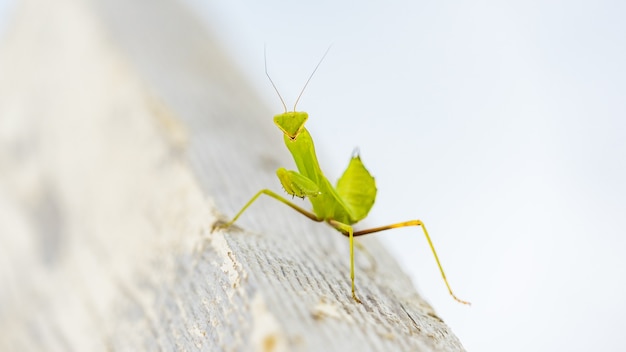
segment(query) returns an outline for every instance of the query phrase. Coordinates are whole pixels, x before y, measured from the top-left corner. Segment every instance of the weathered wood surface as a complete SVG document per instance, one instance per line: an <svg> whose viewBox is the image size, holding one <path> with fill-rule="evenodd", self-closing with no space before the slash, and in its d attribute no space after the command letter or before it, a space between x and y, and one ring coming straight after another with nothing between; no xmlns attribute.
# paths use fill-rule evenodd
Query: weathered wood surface
<svg viewBox="0 0 626 352"><path fill-rule="evenodd" d="M279 133L271 123L272 112L262 104L203 27L181 5L171 0L46 1L24 0L0 43L0 351L110 350L313 351L454 351L463 349L459 341L417 293L399 267L376 242L368 239L363 242L376 259L376 266L357 250L357 289L364 304L356 304L350 296L348 242L325 225L313 223L268 199L262 199L246 213L238 228L211 234L211 227L217 219L234 213L256 190L266 187L280 189L273 172L278 166L292 165Z"/></svg>

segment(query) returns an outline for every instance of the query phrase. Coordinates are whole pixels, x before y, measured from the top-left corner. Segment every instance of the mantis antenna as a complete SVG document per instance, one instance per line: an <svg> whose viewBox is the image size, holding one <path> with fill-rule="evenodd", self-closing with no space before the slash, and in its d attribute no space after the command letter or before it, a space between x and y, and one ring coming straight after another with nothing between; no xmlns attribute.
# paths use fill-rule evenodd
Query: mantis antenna
<svg viewBox="0 0 626 352"><path fill-rule="evenodd" d="M319 61L315 68L307 80L300 93L294 105L294 112L296 111L296 107L299 101L311 79L317 70L328 53L331 47L330 45L322 57Z"/></svg>
<svg viewBox="0 0 626 352"><path fill-rule="evenodd" d="M330 45L320 60L307 80L295 102L293 111L295 111L298 103L310 81L317 70L330 50L331 46ZM266 47L264 45L264 57L265 73L277 94L284 108L285 112L287 112L287 108L285 103L279 91L270 76L267 69Z"/></svg>
<svg viewBox="0 0 626 352"><path fill-rule="evenodd" d="M270 76L267 69L266 49L266 46L264 46L264 57L265 73L273 87L279 97L280 100L284 108L284 111L287 112L287 108L285 103L281 95L273 81Z"/></svg>

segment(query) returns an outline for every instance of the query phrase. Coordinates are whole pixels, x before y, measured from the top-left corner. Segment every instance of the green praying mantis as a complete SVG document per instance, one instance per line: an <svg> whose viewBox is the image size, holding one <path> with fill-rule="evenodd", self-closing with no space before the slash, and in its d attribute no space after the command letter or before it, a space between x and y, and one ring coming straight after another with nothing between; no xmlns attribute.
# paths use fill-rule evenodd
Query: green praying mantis
<svg viewBox="0 0 626 352"><path fill-rule="evenodd" d="M357 152L353 155L347 168L334 187L330 182L320 168L316 155L312 137L304 125L308 118L308 113L295 111L297 104L308 84L328 52L328 49L309 77L295 103L293 111L288 111L283 99L267 71L267 62L265 62L265 72L286 111L273 117L274 123L283 133L284 142L292 155L298 170L296 171L279 168L276 173L283 188L291 197L308 198L314 211L305 210L269 189L264 189L255 194L230 221L217 226L221 228L228 228L263 194L275 199L316 222L325 222L349 238L350 258L350 271L352 298L358 303L362 303L356 295L354 265L354 237L360 236L397 228L413 226L421 227L429 245L449 293L457 301L463 304L470 304L469 302L459 299L453 292L449 284L429 234L421 220L411 220L373 228L355 231L352 226L365 218L373 206L377 192L374 178L365 167Z"/></svg>

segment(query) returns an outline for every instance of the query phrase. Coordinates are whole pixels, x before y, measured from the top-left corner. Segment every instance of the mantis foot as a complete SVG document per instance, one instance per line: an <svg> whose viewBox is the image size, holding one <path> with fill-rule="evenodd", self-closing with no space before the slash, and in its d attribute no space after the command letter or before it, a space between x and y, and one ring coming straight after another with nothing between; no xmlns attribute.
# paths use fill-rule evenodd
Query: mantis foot
<svg viewBox="0 0 626 352"><path fill-rule="evenodd" d="M352 297L355 301L356 303L361 304L362 304L362 302L356 295L354 291L352 291Z"/></svg>
<svg viewBox="0 0 626 352"><path fill-rule="evenodd" d="M211 229L211 233L212 233L218 230L221 230L229 228L232 224L232 222L227 222L223 220L218 220L212 225Z"/></svg>

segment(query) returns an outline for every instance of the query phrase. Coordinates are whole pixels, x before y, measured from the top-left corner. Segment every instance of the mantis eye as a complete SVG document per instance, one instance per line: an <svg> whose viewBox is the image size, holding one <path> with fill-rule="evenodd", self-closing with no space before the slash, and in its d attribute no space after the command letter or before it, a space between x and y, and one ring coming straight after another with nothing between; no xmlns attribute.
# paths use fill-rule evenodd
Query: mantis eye
<svg viewBox="0 0 626 352"><path fill-rule="evenodd" d="M295 140L303 128L305 123L308 118L308 114L305 112L288 112L274 116L274 122L290 139Z"/></svg>

